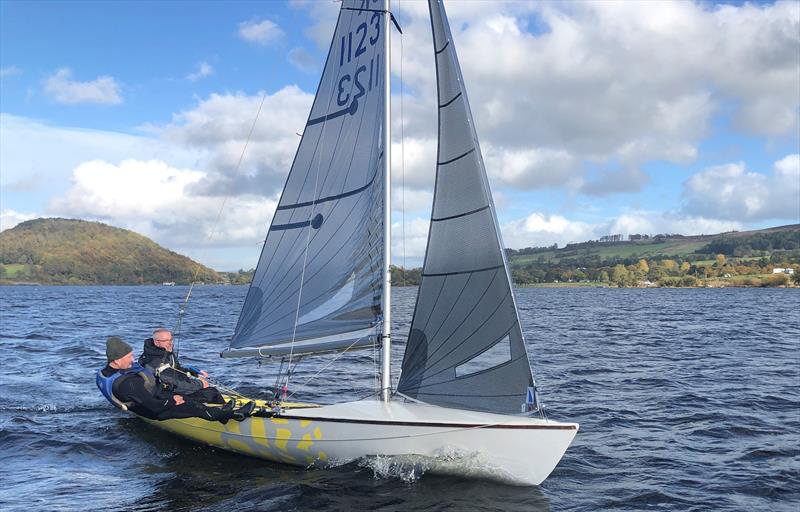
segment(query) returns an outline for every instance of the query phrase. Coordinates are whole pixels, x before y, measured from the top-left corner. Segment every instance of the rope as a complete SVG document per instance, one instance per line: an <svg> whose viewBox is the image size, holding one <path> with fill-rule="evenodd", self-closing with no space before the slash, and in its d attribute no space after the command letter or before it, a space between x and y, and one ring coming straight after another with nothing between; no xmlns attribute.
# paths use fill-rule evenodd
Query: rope
<svg viewBox="0 0 800 512"><path fill-rule="evenodd" d="M175 350L176 358L179 353L180 340L179 335L183 317L185 312L202 265L198 262L197 266L185 298L179 309L178 317L175 328L173 331L173 338L175 338ZM263 91L261 99L258 109L250 128L246 139L233 173L234 177L238 174L244 155L252 137L256 125L261 112L267 95L267 91ZM221 206L213 223L208 238L209 243L213 239L218 225L223 213L226 203L230 197L230 193L223 198Z"/></svg>
<svg viewBox="0 0 800 512"><path fill-rule="evenodd" d="M304 387L308 385L307 384L340 358L348 351L357 343L362 340L366 336L363 336L353 341L349 346L339 353L330 361L319 369L317 372L312 375L304 382L300 384L300 387ZM287 400L293 397L297 393L294 390L288 397L284 397L284 400Z"/></svg>
<svg viewBox="0 0 800 512"><path fill-rule="evenodd" d="M215 381L212 381L209 377L201 380L207 381L210 387L214 387L226 393L226 394L235 396L238 398L244 398L246 397L235 390ZM187 376L193 378L198 379L189 372L181 370L172 366L168 367L176 372Z"/></svg>

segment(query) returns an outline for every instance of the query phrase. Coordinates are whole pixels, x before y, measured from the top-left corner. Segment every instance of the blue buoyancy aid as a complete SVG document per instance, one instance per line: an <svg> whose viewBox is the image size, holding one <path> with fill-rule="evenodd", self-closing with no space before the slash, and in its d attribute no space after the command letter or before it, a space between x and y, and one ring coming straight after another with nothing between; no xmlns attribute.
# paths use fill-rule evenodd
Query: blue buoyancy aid
<svg viewBox="0 0 800 512"><path fill-rule="evenodd" d="M104 376L101 370L97 371L96 376L96 384L98 388L108 401L117 407L125 411L133 404L120 401L113 393L113 386L116 380L123 377L135 374L139 374L144 379L146 388L151 392L155 384L155 379L151 370L142 366L138 363L134 363L130 368L118 370L108 377Z"/></svg>

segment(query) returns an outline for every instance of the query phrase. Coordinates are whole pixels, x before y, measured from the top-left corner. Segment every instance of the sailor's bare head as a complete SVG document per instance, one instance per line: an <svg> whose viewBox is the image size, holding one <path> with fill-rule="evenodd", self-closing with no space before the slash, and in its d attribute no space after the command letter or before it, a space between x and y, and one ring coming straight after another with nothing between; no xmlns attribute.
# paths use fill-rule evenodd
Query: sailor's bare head
<svg viewBox="0 0 800 512"><path fill-rule="evenodd" d="M173 337L171 331L165 328L159 328L153 331L153 339L154 345L160 348L164 349L168 352L172 352L173 348Z"/></svg>

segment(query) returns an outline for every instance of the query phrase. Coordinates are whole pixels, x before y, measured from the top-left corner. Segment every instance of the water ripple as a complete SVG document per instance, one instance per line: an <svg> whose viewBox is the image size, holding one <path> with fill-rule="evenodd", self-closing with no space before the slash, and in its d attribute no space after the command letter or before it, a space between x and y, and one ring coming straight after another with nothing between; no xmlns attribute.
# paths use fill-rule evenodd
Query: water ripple
<svg viewBox="0 0 800 512"><path fill-rule="evenodd" d="M524 289L518 291L521 318L540 390L551 418L581 422L581 431L559 466L541 488L521 488L428 473L433 460L366 459L335 468L307 472L196 445L153 429L108 407L94 386L94 370L103 364L105 336L119 334L138 348L156 325L173 326L186 287L42 287L0 288L0 480L0 510L70 510L91 507L110 510L429 510L648 510L797 510L800 494L800 295L794 289L683 289L633 290L591 289ZM223 360L218 357L236 323L246 287L196 287L178 340L185 362L207 369L218 381L256 396L269 397L277 367L248 360ZM317 372L314 363L298 365L293 387L297 399L330 402L360 398L373 392L377 369L371 350L344 355L327 373L300 387ZM394 330L406 334L414 304L415 289L394 290ZM403 353L404 339L399 336L393 347L396 376ZM326 364L331 356L322 356L316 364Z"/></svg>

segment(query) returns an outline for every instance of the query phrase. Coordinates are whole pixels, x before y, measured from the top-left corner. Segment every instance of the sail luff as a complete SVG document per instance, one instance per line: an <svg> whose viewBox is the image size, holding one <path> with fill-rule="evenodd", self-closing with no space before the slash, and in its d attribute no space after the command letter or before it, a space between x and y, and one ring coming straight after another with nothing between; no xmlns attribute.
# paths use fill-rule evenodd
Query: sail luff
<svg viewBox="0 0 800 512"><path fill-rule="evenodd" d="M384 40L384 53L385 57L384 76L384 111L383 126L384 148L384 213L383 217L384 239L384 245L382 309L383 314L381 343L382 347L381 396L383 402L389 401L391 397L391 253L391 109L391 57L390 0L383 0L385 34Z"/></svg>

